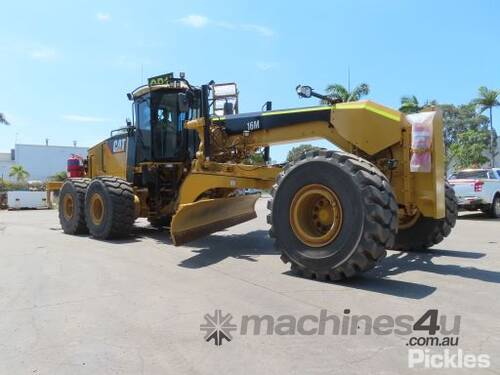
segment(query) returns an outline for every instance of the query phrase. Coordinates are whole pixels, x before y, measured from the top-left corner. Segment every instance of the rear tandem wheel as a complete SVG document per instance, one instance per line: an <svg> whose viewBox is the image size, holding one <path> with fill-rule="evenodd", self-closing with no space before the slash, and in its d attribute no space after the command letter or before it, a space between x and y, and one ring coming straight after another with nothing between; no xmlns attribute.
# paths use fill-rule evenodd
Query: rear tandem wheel
<svg viewBox="0 0 500 375"><path fill-rule="evenodd" d="M88 228L91 235L96 238L101 239L108 239L122 237L130 234L135 220L134 201L134 194L132 186L129 182L117 177L100 176L92 180L88 187L85 199L85 215Z"/></svg>
<svg viewBox="0 0 500 375"><path fill-rule="evenodd" d="M58 207L60 224L65 234L85 234L89 232L86 224L84 209L86 191L91 180L87 178L70 178L65 181L61 189L59 196L59 203Z"/></svg>

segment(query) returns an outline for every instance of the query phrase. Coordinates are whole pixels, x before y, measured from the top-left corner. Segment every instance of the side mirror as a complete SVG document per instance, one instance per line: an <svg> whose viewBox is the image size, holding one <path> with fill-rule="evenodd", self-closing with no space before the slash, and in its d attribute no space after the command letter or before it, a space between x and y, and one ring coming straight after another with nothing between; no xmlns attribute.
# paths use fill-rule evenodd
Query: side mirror
<svg viewBox="0 0 500 375"><path fill-rule="evenodd" d="M187 112L189 109L189 102L186 94L184 93L178 93L178 102L177 100L178 106L178 112Z"/></svg>
<svg viewBox="0 0 500 375"><path fill-rule="evenodd" d="M130 119L128 118L127 117L125 121L126 123L126 129L125 127L128 136L130 137L134 135L135 132L135 128L132 123Z"/></svg>
<svg viewBox="0 0 500 375"><path fill-rule="evenodd" d="M299 85L296 87L296 91L299 96L305 98L310 98L312 95L312 88L309 86Z"/></svg>

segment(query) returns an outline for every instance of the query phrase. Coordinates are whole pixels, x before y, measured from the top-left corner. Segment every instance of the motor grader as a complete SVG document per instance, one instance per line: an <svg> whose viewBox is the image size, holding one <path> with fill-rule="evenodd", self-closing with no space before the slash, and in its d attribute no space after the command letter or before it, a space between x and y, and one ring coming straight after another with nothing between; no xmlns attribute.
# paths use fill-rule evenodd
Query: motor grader
<svg viewBox="0 0 500 375"><path fill-rule="evenodd" d="M129 235L136 217L145 217L155 226L168 226L173 244L179 245L256 217L254 206L259 194L244 194L247 189L269 190L272 194L268 201L270 234L281 253L281 259L301 275L322 280L340 280L371 269L386 254L386 249L409 250L425 249L443 240L455 224L457 210L454 192L446 183L444 177L442 118L439 111L431 112L432 144L426 150L429 154L429 171L412 173L410 165L412 155L423 151L411 148L413 126L404 114L371 101L341 103L317 93L308 86L297 86L299 96L320 98L326 105L240 114L235 112L235 103L227 100L217 108L213 82L199 87L192 86L181 73L180 78L167 74L149 79L147 84L126 95L132 102L133 115L126 127L113 132L109 138L89 149L82 177L67 179L60 192L59 217L64 232L70 234L90 233L96 239L106 239ZM341 150L320 150L306 153L285 165L274 165L269 162L269 145L324 138ZM249 162L259 153L264 153L263 163Z"/></svg>

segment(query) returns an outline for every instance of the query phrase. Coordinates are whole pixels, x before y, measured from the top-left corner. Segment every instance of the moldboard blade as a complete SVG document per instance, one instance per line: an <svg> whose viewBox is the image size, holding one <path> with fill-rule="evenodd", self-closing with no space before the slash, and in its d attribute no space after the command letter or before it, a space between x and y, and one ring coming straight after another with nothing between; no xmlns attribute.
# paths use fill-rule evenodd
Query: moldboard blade
<svg viewBox="0 0 500 375"><path fill-rule="evenodd" d="M250 195L227 198L207 199L192 203L181 205L173 217L170 230L173 242L177 246L194 240L207 235L244 222L256 218L256 213L254 207L257 200L260 196L259 194Z"/></svg>

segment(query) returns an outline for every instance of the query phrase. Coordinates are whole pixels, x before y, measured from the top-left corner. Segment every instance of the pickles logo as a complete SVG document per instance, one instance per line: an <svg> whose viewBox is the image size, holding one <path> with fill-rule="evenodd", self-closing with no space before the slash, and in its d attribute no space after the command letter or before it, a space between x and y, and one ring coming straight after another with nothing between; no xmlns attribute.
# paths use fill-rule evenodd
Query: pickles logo
<svg viewBox="0 0 500 375"><path fill-rule="evenodd" d="M213 340L216 346L221 346L224 338L229 343L232 339L231 331L235 331L237 328L236 324L230 323L233 317L230 313L223 315L221 310L215 310L214 315L205 314L204 318L206 323L200 325L200 330L205 332L204 338L206 342Z"/></svg>
<svg viewBox="0 0 500 375"><path fill-rule="evenodd" d="M116 153L125 152L126 142L126 138L121 138L113 140L112 145L112 153Z"/></svg>
<svg viewBox="0 0 500 375"><path fill-rule="evenodd" d="M484 354L467 353L460 349L453 351L449 349L445 349L440 352L433 352L429 349L411 349L408 353L408 367L411 368L467 368L471 369L476 368L489 368L491 365L491 360L488 354Z"/></svg>

